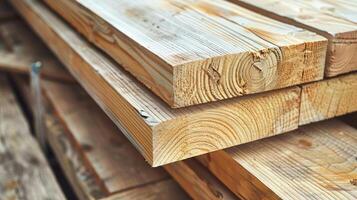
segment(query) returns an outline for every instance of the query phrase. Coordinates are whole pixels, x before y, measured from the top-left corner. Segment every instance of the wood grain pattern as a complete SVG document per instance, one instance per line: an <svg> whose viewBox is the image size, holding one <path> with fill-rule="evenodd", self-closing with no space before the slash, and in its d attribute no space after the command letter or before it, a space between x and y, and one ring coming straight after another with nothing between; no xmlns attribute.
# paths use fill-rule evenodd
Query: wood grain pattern
<svg viewBox="0 0 357 200"><path fill-rule="evenodd" d="M72 76L65 69L61 63L57 60L40 40L30 29L25 23L19 20L13 20L9 21L0 23L0 70L2 70L19 73L28 74L30 67L33 62L40 61L42 62L43 66L41 73L42 76L46 78L59 80L69 82L73 82L74 80Z"/></svg>
<svg viewBox="0 0 357 200"><path fill-rule="evenodd" d="M96 0L68 0L58 1L49 0L44 1L61 15L82 34L93 43L107 53L140 81L172 107L181 107L214 101L281 88L322 79L327 45L326 39L313 33L269 19L245 9L222 0L211 1L207 0L172 0L138 1L124 0L120 1L102 0L99 5Z"/></svg>
<svg viewBox="0 0 357 200"><path fill-rule="evenodd" d="M0 159L0 199L33 199L44 200L49 199L64 200L65 198L39 146L31 135L28 125L20 109L8 82L3 74L0 77Z"/></svg>
<svg viewBox="0 0 357 200"><path fill-rule="evenodd" d="M267 0L263 1L257 0L229 0L231 1L277 20L303 28L317 33L329 39L329 46L327 56L325 75L330 77L357 70L357 57L355 56L357 52L357 1L335 0L286 0L282 1L276 0Z"/></svg>
<svg viewBox="0 0 357 200"><path fill-rule="evenodd" d="M169 180L168 175L161 169L154 169L147 165L138 152L132 147L130 143L120 132L92 100L88 98L82 89L76 85L72 85L71 94L55 101L50 102L45 97L46 116L45 116L48 140L56 155L59 158L61 166L80 200L86 200L105 199L122 193L126 194L130 191L145 192L150 193L155 191L158 199L168 193L175 194L182 199L188 199L184 192L180 190L178 185ZM14 81L19 89L22 97L30 108L31 104L29 97L30 93L30 89L25 78L18 76L13 76ZM155 185L159 182L163 182L162 189L152 189L151 185ZM136 188L147 187L147 189L141 191ZM75 119L80 113L83 118ZM73 106L78 108L69 111ZM87 120L90 116L94 120ZM123 199L130 199L129 196ZM54 111L54 106L58 109Z"/></svg>
<svg viewBox="0 0 357 200"><path fill-rule="evenodd" d="M235 98L220 102L216 102L183 109L172 109L134 79L121 68L95 49L80 37L42 4L35 0L12 0L11 2L55 53L91 96L117 125L128 131L126 135L152 166L157 166L240 144L275 135L297 128L300 92L299 88L295 87L273 92L255 95L250 97Z"/></svg>
<svg viewBox="0 0 357 200"><path fill-rule="evenodd" d="M304 126L297 130L290 133L262 140L232 148L225 151L220 151L199 157L201 161L234 192L246 199L352 199L357 199L357 186L354 184L357 178L357 163L356 159L357 151L356 147L357 143L357 130L341 122L335 120L331 120L310 125Z"/></svg>
<svg viewBox="0 0 357 200"><path fill-rule="evenodd" d="M357 73L347 74L349 75L339 76L331 79L313 83L302 86L301 104L300 113L300 120L299 124L302 125L331 118L353 112L357 111Z"/></svg>

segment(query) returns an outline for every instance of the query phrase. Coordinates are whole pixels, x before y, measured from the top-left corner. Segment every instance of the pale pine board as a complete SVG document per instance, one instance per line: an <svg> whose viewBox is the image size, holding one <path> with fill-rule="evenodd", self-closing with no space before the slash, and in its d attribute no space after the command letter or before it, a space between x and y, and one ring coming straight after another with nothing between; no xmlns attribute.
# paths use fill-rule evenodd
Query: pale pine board
<svg viewBox="0 0 357 200"><path fill-rule="evenodd" d="M302 125L323 120L332 118L338 116L357 111L357 73L350 73L352 74L344 75L340 76L326 80L308 84L302 86L301 104L300 113L300 117L299 124Z"/></svg>
<svg viewBox="0 0 357 200"><path fill-rule="evenodd" d="M281 88L322 79L327 45L326 39L311 32L307 31L272 20L230 3L220 0L211 1L207 0L171 0L140 1L124 0L120 1L110 0L103 0L99 3L95 0L81 0L77 1L69 0L60 1L46 0L48 4L88 39L107 53L146 86L172 107L181 107L214 101Z"/></svg>
<svg viewBox="0 0 357 200"><path fill-rule="evenodd" d="M78 151L82 151L85 159L92 169L96 172L96 176L101 180L109 194L124 190L134 186L155 182L168 178L160 170L149 167L127 139L124 136L115 125L95 103L89 96L85 94L84 90L77 86L45 81L43 87L56 112L71 134L70 138L74 138L75 146L80 146ZM204 168L193 160L187 160L163 166L180 184L193 199L236 199L232 193L226 188ZM54 93L60 94L54 97ZM57 85L57 87L50 86Z"/></svg>
<svg viewBox="0 0 357 200"><path fill-rule="evenodd" d="M60 200L64 200L65 198L60 187L57 182L39 146L36 141L31 135L28 125L26 121L10 86L4 75L0 75L0 163L0 199L30 199L45 200L49 199Z"/></svg>
<svg viewBox="0 0 357 200"><path fill-rule="evenodd" d="M330 77L357 70L357 11L357 1L339 0L286 0L282 1L276 0L229 0L231 1L265 15L277 20L303 28L319 34L329 39L329 44L325 74L328 77Z"/></svg>
<svg viewBox="0 0 357 200"><path fill-rule="evenodd" d="M42 61L43 67L41 71L41 75L46 78L59 80L69 82L74 81L73 77L69 73L64 67L53 55L46 47L43 43L30 29L27 24L19 20L10 20L12 21L0 22L0 71L6 71L25 74L29 74L29 70L32 63L39 61Z"/></svg>
<svg viewBox="0 0 357 200"><path fill-rule="evenodd" d="M122 69L85 41L48 9L36 0L12 0L11 2L66 66L91 96L117 125L127 130L126 135L151 165L158 166L221 149L290 131L298 127L298 115L300 100L300 89L297 87L246 97L230 99L225 101L212 103L183 109L172 109L139 83Z"/></svg>
<svg viewBox="0 0 357 200"><path fill-rule="evenodd" d="M356 158L357 154L357 130L343 123L336 120L331 120L301 127L297 130L286 134L262 140L232 148L225 151L220 151L200 157L200 160L224 183L234 192L246 199L345 199L349 199L353 200L357 198L357 162Z"/></svg>

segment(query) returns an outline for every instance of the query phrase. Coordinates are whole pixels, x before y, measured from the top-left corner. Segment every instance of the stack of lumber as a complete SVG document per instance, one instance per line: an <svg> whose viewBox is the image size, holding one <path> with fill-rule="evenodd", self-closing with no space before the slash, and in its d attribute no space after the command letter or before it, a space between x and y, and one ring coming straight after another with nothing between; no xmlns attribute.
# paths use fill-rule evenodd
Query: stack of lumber
<svg viewBox="0 0 357 200"><path fill-rule="evenodd" d="M17 94L31 113L36 111L32 108L31 89L28 84L28 66L35 61L43 61L42 86L44 98L46 137L67 178L79 199L309 199L357 199L357 128L356 113L344 118L337 117L357 111L357 45L357 13L353 10L357 5L344 1L321 0L275 1L215 0L170 0L141 1L87 0L8 0L41 40L18 18L0 22L0 70L7 72Z"/></svg>

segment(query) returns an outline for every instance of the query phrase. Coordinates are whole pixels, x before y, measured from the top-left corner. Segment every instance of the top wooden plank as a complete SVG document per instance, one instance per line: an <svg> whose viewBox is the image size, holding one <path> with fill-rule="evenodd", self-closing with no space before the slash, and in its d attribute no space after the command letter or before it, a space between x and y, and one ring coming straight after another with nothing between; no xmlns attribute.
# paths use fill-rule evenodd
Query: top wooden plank
<svg viewBox="0 0 357 200"><path fill-rule="evenodd" d="M286 0L282 1L276 0L267 0L263 1L259 0L231 0L231 1L260 13L289 24L304 28L322 35L329 39L329 46L326 71L326 76L332 76L357 70L357 57L355 56L357 52L357 1L339 0Z"/></svg>
<svg viewBox="0 0 357 200"><path fill-rule="evenodd" d="M94 0L82 0L76 1L70 0L58 1L46 0L44 1L60 14L88 39L107 53L143 83L172 107L181 107L208 102L285 87L321 79L323 75L323 71L327 42L324 38L313 33L271 19L225 1L191 0L174 0L136 1L126 0L120 1L104 0L99 3Z"/></svg>

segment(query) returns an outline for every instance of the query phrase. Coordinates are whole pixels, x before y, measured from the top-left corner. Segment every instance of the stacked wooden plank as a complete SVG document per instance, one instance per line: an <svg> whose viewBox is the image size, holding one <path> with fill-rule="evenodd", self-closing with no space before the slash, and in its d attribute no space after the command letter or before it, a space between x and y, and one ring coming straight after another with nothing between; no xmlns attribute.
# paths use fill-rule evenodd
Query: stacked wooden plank
<svg viewBox="0 0 357 200"><path fill-rule="evenodd" d="M178 200L188 198L162 170L150 168L134 149L139 151L151 166L162 166L193 199L314 199L318 198L357 199L356 129L336 119L317 122L357 111L357 78L354 41L356 33L355 13L338 1L321 0L307 1L293 1L300 12L278 13L276 8L287 8L286 4L276 1L256 2L234 1L243 7L225 1L191 0L120 1L104 0L99 3L92 0L65 1L9 0L12 4L82 86L84 90L75 84L64 84L62 79L43 81L43 90L46 95L46 122L48 139L80 199L161 199L172 198L169 193L175 193ZM25 98L29 94L24 79L16 77L16 81ZM11 51L20 57L43 58L30 51ZM16 67L22 64L15 59L8 59L0 63L0 67L5 68L11 63ZM56 59L45 53L41 55L55 63L53 69L63 69ZM21 48L30 49L34 42L24 42ZM355 118L350 118L349 124L356 125ZM330 19L328 23L318 23L322 19ZM329 27L334 22L336 27ZM317 18L305 17L312 15Z"/></svg>

